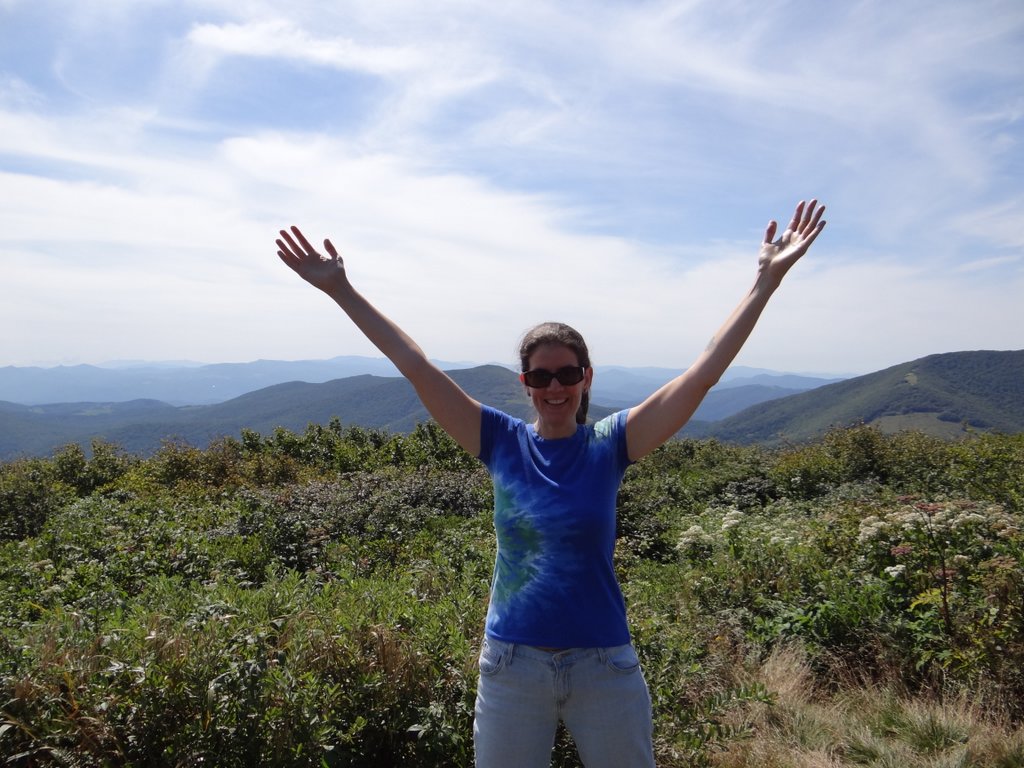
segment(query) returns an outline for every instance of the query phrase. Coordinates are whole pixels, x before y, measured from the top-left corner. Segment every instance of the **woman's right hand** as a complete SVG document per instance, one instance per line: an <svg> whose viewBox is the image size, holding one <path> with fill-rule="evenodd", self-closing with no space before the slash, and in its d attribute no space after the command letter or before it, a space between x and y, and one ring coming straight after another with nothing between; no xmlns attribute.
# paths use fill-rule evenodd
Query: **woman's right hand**
<svg viewBox="0 0 1024 768"><path fill-rule="evenodd" d="M296 226L291 226L291 234L286 230L280 230L281 238L277 239L278 255L284 263L310 284L331 295L335 289L347 286L344 264L338 252L329 239L324 239L324 245L329 257L321 256Z"/></svg>

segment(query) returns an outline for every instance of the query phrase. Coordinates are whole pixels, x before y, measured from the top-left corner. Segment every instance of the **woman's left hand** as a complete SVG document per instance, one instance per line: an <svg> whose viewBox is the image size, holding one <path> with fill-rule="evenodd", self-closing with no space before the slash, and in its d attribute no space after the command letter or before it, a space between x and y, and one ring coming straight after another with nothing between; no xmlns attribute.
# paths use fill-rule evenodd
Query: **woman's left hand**
<svg viewBox="0 0 1024 768"><path fill-rule="evenodd" d="M800 202L797 206L793 217L786 230L776 240L777 221L771 220L766 230L759 256L759 274L771 279L777 284L794 264L803 256L827 223L820 218L826 208L817 205L817 200L811 200L810 203Z"/></svg>

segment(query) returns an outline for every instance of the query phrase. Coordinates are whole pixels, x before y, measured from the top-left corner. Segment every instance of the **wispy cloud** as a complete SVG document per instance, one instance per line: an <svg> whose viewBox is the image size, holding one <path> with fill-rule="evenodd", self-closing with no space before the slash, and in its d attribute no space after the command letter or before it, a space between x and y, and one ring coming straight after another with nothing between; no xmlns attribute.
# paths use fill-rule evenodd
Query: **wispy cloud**
<svg viewBox="0 0 1024 768"><path fill-rule="evenodd" d="M1006 199L991 207L979 208L956 217L952 223L952 227L963 235L1004 248L1012 248L1024 253L1024 198ZM1018 257L1024 254L1018 253Z"/></svg>
<svg viewBox="0 0 1024 768"><path fill-rule="evenodd" d="M772 2L751 13L749 3L704 1L521 3L318 2L261 0L82 4L58 14L54 2L0 3L0 265L13 299L0 306L0 323L27 329L4 347L5 362L56 359L313 357L371 350L327 300L320 302L272 256L276 228L299 223L314 237L333 236L362 287L439 358L508 359L515 334L532 322L557 316L582 326L603 363L686 365L751 281L755 249L768 217L785 219L797 197L815 193L829 204L829 227L808 261L793 272L744 355L749 364L805 370L863 370L954 347L1024 347L1015 317L1022 283L1021 71L1024 6L1008 0L919 4Z"/></svg>
<svg viewBox="0 0 1024 768"><path fill-rule="evenodd" d="M317 37L297 27L284 18L265 21L255 21L244 24L198 24L189 32L188 41L197 46L227 55L282 58L324 66L363 71L376 75L386 75L407 72L422 66L422 58L413 48L363 45L349 38L337 37Z"/></svg>

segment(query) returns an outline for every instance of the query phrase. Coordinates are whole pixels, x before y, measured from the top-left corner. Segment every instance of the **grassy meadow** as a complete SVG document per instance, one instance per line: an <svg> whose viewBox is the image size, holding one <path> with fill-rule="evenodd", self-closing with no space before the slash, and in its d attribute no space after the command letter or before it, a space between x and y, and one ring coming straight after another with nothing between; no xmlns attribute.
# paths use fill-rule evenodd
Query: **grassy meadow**
<svg viewBox="0 0 1024 768"><path fill-rule="evenodd" d="M264 437L250 430L202 450L172 443L145 460L105 443L0 464L0 766L470 766L476 663L494 554L490 483L485 471L429 422L405 437L333 423ZM637 646L653 698L659 766L777 767L1024 768L1024 436L978 435L956 442L854 426L807 445L770 449L699 440L674 441L630 469L620 494L618 565ZM555 766L579 765L570 741L561 733L552 759Z"/></svg>

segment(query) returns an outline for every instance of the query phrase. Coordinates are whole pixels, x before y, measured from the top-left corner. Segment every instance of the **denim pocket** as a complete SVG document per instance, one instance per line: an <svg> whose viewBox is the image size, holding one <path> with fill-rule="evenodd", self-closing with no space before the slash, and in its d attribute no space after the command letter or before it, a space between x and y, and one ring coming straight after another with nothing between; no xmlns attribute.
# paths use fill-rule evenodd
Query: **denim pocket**
<svg viewBox="0 0 1024 768"><path fill-rule="evenodd" d="M630 674L638 670L640 665L639 660L634 648L630 643L622 646L610 647L601 649L601 656L606 666L611 670L619 674Z"/></svg>
<svg viewBox="0 0 1024 768"><path fill-rule="evenodd" d="M512 648L511 644L498 641L485 637L482 644L479 660L479 666L480 674L488 677L497 674L506 664Z"/></svg>

